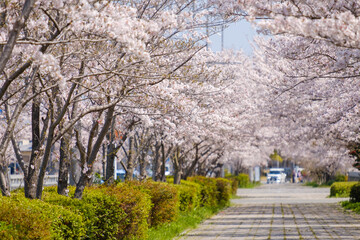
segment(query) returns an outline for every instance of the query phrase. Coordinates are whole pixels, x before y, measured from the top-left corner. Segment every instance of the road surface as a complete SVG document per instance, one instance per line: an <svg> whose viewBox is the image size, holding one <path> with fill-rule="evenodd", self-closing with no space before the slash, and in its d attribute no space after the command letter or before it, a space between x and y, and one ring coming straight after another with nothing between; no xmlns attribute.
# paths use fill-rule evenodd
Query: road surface
<svg viewBox="0 0 360 240"><path fill-rule="evenodd" d="M360 216L348 211L344 211L338 203L339 201L348 200L343 198L328 198L329 192L329 188L316 188L306 187L295 184L287 183L289 184L266 184L254 189L239 189L237 195L242 198L232 200L232 206L223 211L202 223L198 228L187 232L182 236L175 239L188 240L210 240L241 239L334 239L360 239Z"/></svg>

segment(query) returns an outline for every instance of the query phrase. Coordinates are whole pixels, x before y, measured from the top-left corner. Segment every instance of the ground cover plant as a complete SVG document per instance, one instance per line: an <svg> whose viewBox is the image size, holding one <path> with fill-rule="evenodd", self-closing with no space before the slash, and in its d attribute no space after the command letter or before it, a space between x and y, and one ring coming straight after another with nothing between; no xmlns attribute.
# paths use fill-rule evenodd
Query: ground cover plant
<svg viewBox="0 0 360 240"><path fill-rule="evenodd" d="M158 226L149 230L149 235L148 240L165 240L172 239L177 236L184 232L186 229L190 229L194 228L205 219L206 219L217 213L221 208L199 207L192 211L181 212L176 220L172 222Z"/></svg>

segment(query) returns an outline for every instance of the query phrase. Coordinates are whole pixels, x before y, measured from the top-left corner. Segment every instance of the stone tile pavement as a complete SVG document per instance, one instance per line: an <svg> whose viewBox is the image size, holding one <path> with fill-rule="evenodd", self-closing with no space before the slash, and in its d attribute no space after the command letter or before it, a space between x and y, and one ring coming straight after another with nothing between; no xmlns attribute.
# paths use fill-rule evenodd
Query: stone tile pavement
<svg viewBox="0 0 360 240"><path fill-rule="evenodd" d="M242 190L239 189L238 194L243 198L233 200L233 205L212 218L207 220L196 229L188 232L178 239L185 240L203 240L248 239L346 239L360 239L360 216L343 210L337 202L342 199L326 198L329 193L329 189L303 187L295 184L286 184L281 185L264 185L259 188Z"/></svg>

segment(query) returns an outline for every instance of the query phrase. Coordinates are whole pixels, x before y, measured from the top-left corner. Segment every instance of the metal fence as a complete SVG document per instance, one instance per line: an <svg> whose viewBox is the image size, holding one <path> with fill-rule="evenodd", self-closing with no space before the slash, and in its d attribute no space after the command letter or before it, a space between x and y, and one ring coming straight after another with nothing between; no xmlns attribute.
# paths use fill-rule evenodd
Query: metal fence
<svg viewBox="0 0 360 240"><path fill-rule="evenodd" d="M11 190L18 188L20 188L24 187L24 176L22 175L10 175L10 186ZM57 185L58 179L58 175L46 175L44 179L44 186L50 186Z"/></svg>
<svg viewBox="0 0 360 240"><path fill-rule="evenodd" d="M360 181L360 172L348 172L348 181Z"/></svg>

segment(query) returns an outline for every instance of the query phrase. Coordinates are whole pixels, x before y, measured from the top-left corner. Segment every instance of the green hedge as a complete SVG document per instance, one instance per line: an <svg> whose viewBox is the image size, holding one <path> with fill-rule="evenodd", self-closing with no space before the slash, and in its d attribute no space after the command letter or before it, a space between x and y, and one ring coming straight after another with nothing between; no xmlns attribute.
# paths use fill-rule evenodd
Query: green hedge
<svg viewBox="0 0 360 240"><path fill-rule="evenodd" d="M239 187L239 183L238 179L234 178L229 178L229 179L231 182L232 195L235 196L237 194L237 190Z"/></svg>
<svg viewBox="0 0 360 240"><path fill-rule="evenodd" d="M151 209L149 220L151 226L155 226L164 223L172 221L177 217L179 206L178 191L175 187L170 184L150 181L141 182L134 181L127 183L134 188L137 188L143 191L149 195L153 206Z"/></svg>
<svg viewBox="0 0 360 240"><path fill-rule="evenodd" d="M177 188L178 192L179 200L179 210L182 211L191 211L195 209L200 206L201 198L201 185L197 184L197 183L184 180L182 180L180 185L174 185L176 184L172 185Z"/></svg>
<svg viewBox="0 0 360 240"><path fill-rule="evenodd" d="M147 233L148 225L147 221L151 207L150 196L138 189L134 189L124 184L114 187L91 187L86 189L81 200L60 196L53 191L45 190L43 200L54 205L59 205L67 208L83 216L86 228L86 237L83 239L108 239L145 238ZM71 196L73 193L73 188L71 188Z"/></svg>
<svg viewBox="0 0 360 240"><path fill-rule="evenodd" d="M240 174L234 177L238 180L238 187L240 188L244 188L248 187L250 183L250 179L248 174Z"/></svg>
<svg viewBox="0 0 360 240"><path fill-rule="evenodd" d="M102 190L106 193L116 197L117 201L126 214L124 219L118 219L117 221L119 222L118 231L116 239L143 239L147 237L147 233L149 226L148 221L150 214L151 210L153 206L149 195L145 193L126 184L120 184L120 185L111 187L107 187Z"/></svg>
<svg viewBox="0 0 360 240"><path fill-rule="evenodd" d="M30 200L19 194L13 194L12 198L6 197L0 197L0 216L1 228L0 239L65 239L83 239L85 235L85 225L82 217L73 212L62 207L52 205L40 200Z"/></svg>
<svg viewBox="0 0 360 240"><path fill-rule="evenodd" d="M231 194L231 182L228 180L221 178L209 178L201 176L198 176L194 177L190 177L186 180L191 181L192 181L201 185L201 206L210 207L226 206L229 205Z"/></svg>
<svg viewBox="0 0 360 240"><path fill-rule="evenodd" d="M229 206L230 202L230 199L232 194L231 181L228 180L223 178L215 178L216 183L217 187L218 195L217 194L218 205L222 207L227 206Z"/></svg>
<svg viewBox="0 0 360 240"><path fill-rule="evenodd" d="M98 186L85 188L82 200L72 198L75 191L75 187L70 187L69 197L58 195L55 187L45 187L43 194L43 200L29 200L24 197L24 192L20 190L12 193L12 197L0 197L0 239L84 239L147 239L149 227L154 227L177 220L178 212L191 212L203 206L213 208L228 206L232 190L232 181L220 178L193 177L179 185L149 181L121 183L115 186Z"/></svg>
<svg viewBox="0 0 360 240"><path fill-rule="evenodd" d="M194 177L188 177L187 180L190 181L200 184L201 188L201 205L199 206L206 207L214 207L218 206L217 195L218 195L216 182L214 178L209 178L201 176L196 176Z"/></svg>
<svg viewBox="0 0 360 240"><path fill-rule="evenodd" d="M331 185L330 190L330 197L349 197L350 195L351 187L356 184L358 183L356 182L335 182Z"/></svg>

